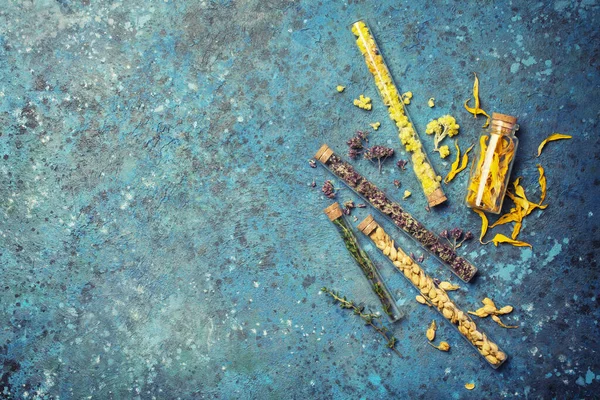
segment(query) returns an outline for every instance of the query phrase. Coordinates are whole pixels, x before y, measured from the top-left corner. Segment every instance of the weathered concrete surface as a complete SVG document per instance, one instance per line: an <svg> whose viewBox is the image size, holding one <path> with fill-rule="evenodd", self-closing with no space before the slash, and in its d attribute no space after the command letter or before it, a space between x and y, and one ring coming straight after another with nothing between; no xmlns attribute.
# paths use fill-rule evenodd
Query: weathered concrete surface
<svg viewBox="0 0 600 400"><path fill-rule="evenodd" d="M174 1L2 0L0 13L0 395L9 398L413 398L586 397L600 390L598 265L599 167L598 120L600 17L596 1L437 3L417 5L389 1L352 3L267 1ZM327 171L309 168L307 161L324 141L342 153L351 134L374 120L383 123L370 142L393 145L402 157L396 135L347 26L360 17L370 23L401 88L415 93L410 111L421 132L428 120L451 112L462 126L461 148L475 141L483 120L470 118L461 105L471 92L473 70L480 74L482 107L519 116L521 145L513 176L520 175L531 197L538 199L536 162L547 168L549 208L528 217L520 238L533 244L533 250L468 243L462 251L481 269L481 276L454 297L466 309L476 309L485 295L516 308L506 322L520 324L520 329L505 330L486 319L480 325L511 357L502 369L494 372L435 312L412 301L416 292L373 251L408 316L393 327L403 359L390 354L374 332L319 293L320 286L329 286L375 309L378 303L321 210L331 203L318 192ZM435 231L458 226L478 232L480 220L463 205L466 172L445 188L450 204L429 213L412 173L398 171L390 161L381 175L367 161L356 161L357 168L398 198L406 188L413 192L405 207ZM453 345L449 354L438 352L426 344L425 329L432 318L439 322L438 336ZM539 141L553 132L572 133L572 141L550 144L539 159L534 158ZM373 98L374 111L367 113L352 106L352 99L363 93ZM443 280L452 278L445 268L428 259L426 269ZM449 171L449 162L431 157L440 174ZM398 230L388 226L400 243L415 251ZM438 99L434 110L426 106L429 96ZM465 382L476 382L475 391L465 391ZM346 189L338 195L342 201L353 197ZM343 95L334 91L337 84L348 86ZM393 179L402 180L402 190L395 189ZM355 212L360 219L373 210Z"/></svg>

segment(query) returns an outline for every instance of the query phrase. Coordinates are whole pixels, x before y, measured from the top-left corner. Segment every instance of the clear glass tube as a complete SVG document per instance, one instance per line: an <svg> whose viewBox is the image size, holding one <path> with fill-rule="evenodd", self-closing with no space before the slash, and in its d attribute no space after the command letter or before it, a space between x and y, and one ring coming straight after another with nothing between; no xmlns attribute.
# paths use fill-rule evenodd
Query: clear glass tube
<svg viewBox="0 0 600 400"><path fill-rule="evenodd" d="M378 297L385 313L391 322L395 322L402 318L403 315L398 307L396 302L378 270L378 269L368 256L359 245L356 237L350 225L344 216L339 204L337 202L323 210L336 227L345 244L347 249L358 265L369 282L373 291Z"/></svg>
<svg viewBox="0 0 600 400"><path fill-rule="evenodd" d="M440 184L441 178L435 171L423 147L416 130L405 108L403 100L374 38L363 20L355 22L352 26L352 31L356 38L357 45L365 60L367 66L373 77L384 104L388 107L389 116L398 128L400 141L411 155L411 162L413 170L419 181L430 206L435 206L442 203L447 199Z"/></svg>
<svg viewBox="0 0 600 400"><path fill-rule="evenodd" d="M499 348L497 344L490 340L485 333L481 332L468 314L460 310L443 289L436 285L433 279L413 260L400 248L395 246L394 242L378 223L371 216L369 216L359 224L358 229L370 238L373 242L404 276L413 285L432 307L436 308L441 315L456 328L459 332L493 368L497 368L504 363L507 358L506 353Z"/></svg>
<svg viewBox="0 0 600 400"><path fill-rule="evenodd" d="M477 268L464 258L459 256L449 244L427 229L418 221L401 207L398 203L387 197L385 193L357 172L352 165L344 161L331 150L328 145L323 145L316 153L315 158L333 174L339 178L352 190L393 222L398 227L407 234L427 251L435 256L463 281L468 282L477 274Z"/></svg>
<svg viewBox="0 0 600 400"><path fill-rule="evenodd" d="M497 214L501 212L503 202L509 182L510 175L514 161L518 142L515 133L519 126L516 124L517 118L508 115L493 113L490 125L480 137L476 152L476 156L471 168L469 182L467 188L466 204L470 207L482 210L486 212Z"/></svg>

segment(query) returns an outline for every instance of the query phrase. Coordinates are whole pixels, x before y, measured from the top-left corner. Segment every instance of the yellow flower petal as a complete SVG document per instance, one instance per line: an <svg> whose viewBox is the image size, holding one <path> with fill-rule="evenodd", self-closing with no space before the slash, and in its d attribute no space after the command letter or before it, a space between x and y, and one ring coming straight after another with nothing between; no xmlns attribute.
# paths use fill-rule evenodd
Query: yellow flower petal
<svg viewBox="0 0 600 400"><path fill-rule="evenodd" d="M465 101L464 106L467 111L474 115L474 119L479 115L485 115L487 118L486 122L483 126L484 128L488 126L491 118L485 111L479 108L480 104L479 95L479 81L476 73L474 73L475 77L473 88L473 95L475 103L475 107L472 108L468 106L469 99Z"/></svg>
<svg viewBox="0 0 600 400"><path fill-rule="evenodd" d="M482 222L482 225L481 232L479 240L480 240L480 243L485 244L490 243L488 242L484 243L482 240L484 237L487 231L488 227L488 220L484 212L480 210L476 209L473 209L474 212L478 214L481 218Z"/></svg>
<svg viewBox="0 0 600 400"><path fill-rule="evenodd" d="M572 137L573 136L558 133L554 133L542 141L538 148L538 152L537 156L538 158L541 154L544 147L548 142L553 141L567 139L571 139Z"/></svg>
<svg viewBox="0 0 600 400"><path fill-rule="evenodd" d="M540 187L541 194L539 203L537 203L541 205L544 201L546 196L546 183L547 185L544 168L539 164L537 164L537 166L539 173L539 179L538 179Z"/></svg>
<svg viewBox="0 0 600 400"><path fill-rule="evenodd" d="M473 390L475 388L475 384L473 383L466 383L465 386L465 388L469 390Z"/></svg>
<svg viewBox="0 0 600 400"><path fill-rule="evenodd" d="M345 90L345 86L338 85L336 88L339 93L343 92Z"/></svg>
<svg viewBox="0 0 600 400"><path fill-rule="evenodd" d="M496 234L492 241L496 247L497 245L501 243L507 243L517 247L528 247L532 248L531 244L525 242L519 241L514 240L509 238L504 235L500 234Z"/></svg>
<svg viewBox="0 0 600 400"><path fill-rule="evenodd" d="M432 108L435 106L435 97L434 99L433 97L428 100L428 105L431 109Z"/></svg>

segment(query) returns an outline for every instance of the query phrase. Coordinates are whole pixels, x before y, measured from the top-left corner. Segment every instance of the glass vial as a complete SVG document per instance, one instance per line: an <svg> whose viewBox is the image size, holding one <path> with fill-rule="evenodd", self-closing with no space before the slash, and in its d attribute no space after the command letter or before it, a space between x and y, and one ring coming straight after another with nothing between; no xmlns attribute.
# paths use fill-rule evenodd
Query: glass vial
<svg viewBox="0 0 600 400"><path fill-rule="evenodd" d="M356 237L348 221L344 216L340 206L337 202L323 210L336 227L345 244L347 249L358 265L369 282L373 291L379 299L385 313L389 318L391 322L395 322L402 318L403 314L398 307L394 298L375 265L359 245Z"/></svg>
<svg viewBox="0 0 600 400"><path fill-rule="evenodd" d="M476 157L472 165L467 190L466 203L468 207L479 209L485 212L500 214L507 188L518 144L518 140L515 134L519 127L516 117L497 113L493 113L491 122L488 128L483 131L476 150Z"/></svg>

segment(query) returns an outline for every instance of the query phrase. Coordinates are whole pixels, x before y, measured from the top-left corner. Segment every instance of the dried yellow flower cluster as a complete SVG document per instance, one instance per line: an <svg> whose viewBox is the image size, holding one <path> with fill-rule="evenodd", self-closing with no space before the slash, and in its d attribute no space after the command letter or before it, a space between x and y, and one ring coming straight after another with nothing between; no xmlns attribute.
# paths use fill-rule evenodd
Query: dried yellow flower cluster
<svg viewBox="0 0 600 400"><path fill-rule="evenodd" d="M371 98L365 96L361 94L358 99L354 99L354 100L353 104L358 107L365 110L371 110L372 106L371 102Z"/></svg>
<svg viewBox="0 0 600 400"><path fill-rule="evenodd" d="M457 327L459 331L479 352L493 367L497 367L503 363L507 356L494 342L490 341L484 333L478 330L473 320L450 300L445 290L435 284L432 278L400 248L396 248L394 242L384 230L378 224L367 234L374 243L393 263L396 267L420 292L417 301L436 308L448 321ZM445 352L451 347L443 341L437 348Z"/></svg>
<svg viewBox="0 0 600 400"><path fill-rule="evenodd" d="M389 115L396 125L399 131L399 137L406 150L410 152L414 171L422 186L425 195L429 197L437 190L441 190L441 177L437 175L426 156L416 131L405 112L404 107L405 100L411 101L412 93L408 92L401 96L395 84L375 41L364 21L359 21L352 25L352 32L357 38L356 42L374 79L383 101L388 108ZM440 196L444 198L440 203L446 199L442 192Z"/></svg>

